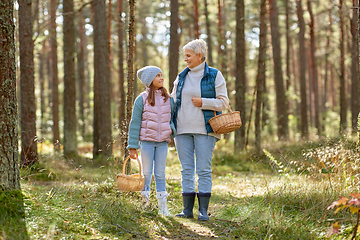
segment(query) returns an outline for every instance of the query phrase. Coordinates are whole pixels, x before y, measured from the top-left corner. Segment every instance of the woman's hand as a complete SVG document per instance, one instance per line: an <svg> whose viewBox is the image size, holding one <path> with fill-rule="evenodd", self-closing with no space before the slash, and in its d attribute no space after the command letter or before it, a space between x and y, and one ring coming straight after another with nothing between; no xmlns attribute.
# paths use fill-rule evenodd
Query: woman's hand
<svg viewBox="0 0 360 240"><path fill-rule="evenodd" d="M198 107L202 107L202 99L199 97L192 97L192 101L194 105L194 106Z"/></svg>
<svg viewBox="0 0 360 240"><path fill-rule="evenodd" d="M129 149L130 154L130 158L133 159L137 159L138 157L137 149L131 148L133 149Z"/></svg>

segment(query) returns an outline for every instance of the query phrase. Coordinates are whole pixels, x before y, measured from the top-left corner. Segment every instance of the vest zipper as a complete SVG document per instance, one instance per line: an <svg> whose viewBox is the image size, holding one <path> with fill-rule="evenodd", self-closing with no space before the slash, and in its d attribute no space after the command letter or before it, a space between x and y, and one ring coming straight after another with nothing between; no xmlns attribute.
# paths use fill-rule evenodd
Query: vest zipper
<svg viewBox="0 0 360 240"><path fill-rule="evenodd" d="M161 110L160 99L158 96L156 99L157 102L156 103L158 107L157 106L158 110L158 142L162 141L161 140Z"/></svg>

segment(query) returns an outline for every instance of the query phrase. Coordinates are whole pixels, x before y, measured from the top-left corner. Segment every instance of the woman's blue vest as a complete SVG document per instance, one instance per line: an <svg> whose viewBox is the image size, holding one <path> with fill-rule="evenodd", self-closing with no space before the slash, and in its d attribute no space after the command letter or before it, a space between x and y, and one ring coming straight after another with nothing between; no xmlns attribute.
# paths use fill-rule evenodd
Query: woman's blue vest
<svg viewBox="0 0 360 240"><path fill-rule="evenodd" d="M204 98L216 98L215 84L215 80L217 75L218 70L214 68L207 66L209 65L205 62L204 76L201 80L201 97ZM176 94L176 104L174 116L173 121L175 123L175 127L177 124L177 113L179 108L181 104L181 96L183 88L187 73L191 70L187 66L178 76L178 82ZM208 124L209 119L215 116L214 111L210 110L202 110L204 115L205 122L205 126L207 131L207 133L213 132L213 131L209 123ZM221 112L217 112L216 114L221 114Z"/></svg>

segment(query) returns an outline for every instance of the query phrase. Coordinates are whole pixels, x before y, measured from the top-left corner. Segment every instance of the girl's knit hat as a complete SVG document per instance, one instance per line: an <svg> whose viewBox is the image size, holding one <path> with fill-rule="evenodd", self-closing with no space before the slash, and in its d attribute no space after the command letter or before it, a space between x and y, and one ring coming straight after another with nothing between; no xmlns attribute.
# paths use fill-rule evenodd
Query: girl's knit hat
<svg viewBox="0 0 360 240"><path fill-rule="evenodd" d="M143 84L147 87L149 87L156 76L159 72L162 72L160 68L155 66L147 66L142 68L137 71L137 76Z"/></svg>

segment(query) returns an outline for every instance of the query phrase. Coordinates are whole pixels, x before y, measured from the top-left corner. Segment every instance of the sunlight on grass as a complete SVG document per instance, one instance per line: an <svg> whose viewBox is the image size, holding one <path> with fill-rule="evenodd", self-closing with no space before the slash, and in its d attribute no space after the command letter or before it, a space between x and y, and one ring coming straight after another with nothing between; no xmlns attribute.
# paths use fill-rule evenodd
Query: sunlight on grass
<svg viewBox="0 0 360 240"><path fill-rule="evenodd" d="M198 236L199 237L217 238L218 237L214 231L210 228L202 224L200 223L202 222L188 221L184 221L183 224L184 227L188 229L188 231L196 233Z"/></svg>
<svg viewBox="0 0 360 240"><path fill-rule="evenodd" d="M230 142L220 141L214 153L213 164L213 189L209 207L210 221L204 222L197 221L198 203L196 199L194 209L194 219L184 219L173 217L159 217L154 180L151 184L150 206L144 209L139 192L121 192L116 189L115 175L122 171L122 160L119 156L107 159L91 159L84 156L90 151L87 145L82 147L85 154L71 158L66 158L56 152L40 155L39 162L33 166L21 169L21 182L24 199L26 226L31 239L197 239L201 238L240 239L323 239L330 224L336 220L345 216L340 214L335 215L325 208L340 195L345 195L356 188L356 175L358 170L352 149L353 143L334 139L317 143L313 142L285 143L286 149L278 144L266 148L267 154L257 156L248 150L234 154L229 149L233 148ZM166 171L166 186L169 193L168 205L171 215L182 211L181 183L181 167L176 150L173 146L169 150ZM321 171L322 164L315 160L322 160L326 167L336 162L330 159L327 149L332 146L336 146L331 149L338 153L337 162L342 164L327 171ZM138 168L136 162L132 161L130 173L138 173Z"/></svg>

